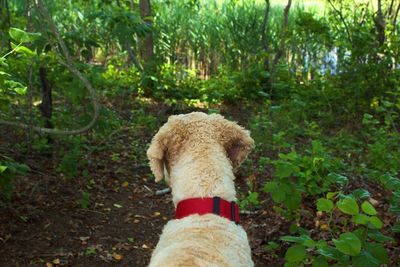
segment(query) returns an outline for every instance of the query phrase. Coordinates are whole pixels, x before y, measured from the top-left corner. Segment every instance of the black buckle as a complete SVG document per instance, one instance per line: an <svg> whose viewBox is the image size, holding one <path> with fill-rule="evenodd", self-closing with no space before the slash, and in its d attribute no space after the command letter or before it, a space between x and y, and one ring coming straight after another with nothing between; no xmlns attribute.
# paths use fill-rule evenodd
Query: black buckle
<svg viewBox="0 0 400 267"><path fill-rule="evenodd" d="M220 197L213 197L213 214L220 215Z"/></svg>
<svg viewBox="0 0 400 267"><path fill-rule="evenodd" d="M236 224L237 222L236 223L235 209L235 204L236 204L233 200L230 204L231 208L231 221L235 222Z"/></svg>

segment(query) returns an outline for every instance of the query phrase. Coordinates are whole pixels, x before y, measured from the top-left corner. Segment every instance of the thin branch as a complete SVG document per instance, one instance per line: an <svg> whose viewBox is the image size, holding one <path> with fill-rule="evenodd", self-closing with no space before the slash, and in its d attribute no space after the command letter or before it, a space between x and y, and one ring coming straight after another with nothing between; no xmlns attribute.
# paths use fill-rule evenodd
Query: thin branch
<svg viewBox="0 0 400 267"><path fill-rule="evenodd" d="M397 9L394 16L392 25L396 28L397 19L399 14L400 8L400 1L397 8Z"/></svg>
<svg viewBox="0 0 400 267"><path fill-rule="evenodd" d="M284 15L282 28L280 45L277 52L276 53L273 62L272 68L274 69L276 64L277 64L283 55L285 51L286 35L288 28L288 18L292 0L288 0L288 2L284 10ZM273 70L272 73L274 72Z"/></svg>
<svg viewBox="0 0 400 267"><path fill-rule="evenodd" d="M268 31L269 27L269 22L270 6L270 2L269 0L265 0L266 3L265 12L262 24L261 31L261 38L264 52L266 53L265 58L264 65L267 70L269 69L269 60L268 56L269 48L268 38L266 32Z"/></svg>
<svg viewBox="0 0 400 267"><path fill-rule="evenodd" d="M96 122L99 116L100 105L98 101L96 92L89 81L82 75L80 71L76 68L65 43L57 29L55 24L46 8L43 4L42 0L36 0L36 6L38 10L47 22L52 32L55 36L61 48L61 50L67 62L60 62L68 68L70 72L77 76L88 90L90 94L94 110L93 118L87 125L79 129L75 130L61 130L38 127L36 126L32 127L32 130L42 133L56 134L61 135L68 135L79 134L88 131ZM18 122L12 122L0 120L0 124L2 124L19 127L24 129L28 129L32 126L22 123Z"/></svg>
<svg viewBox="0 0 400 267"><path fill-rule="evenodd" d="M328 2L336 13L339 15L340 19L342 22L345 28L346 33L348 37L348 39L351 43L352 39L351 35L349 29L349 28L345 19L343 16L342 12L336 9L336 8L332 2L331 0L328 0Z"/></svg>

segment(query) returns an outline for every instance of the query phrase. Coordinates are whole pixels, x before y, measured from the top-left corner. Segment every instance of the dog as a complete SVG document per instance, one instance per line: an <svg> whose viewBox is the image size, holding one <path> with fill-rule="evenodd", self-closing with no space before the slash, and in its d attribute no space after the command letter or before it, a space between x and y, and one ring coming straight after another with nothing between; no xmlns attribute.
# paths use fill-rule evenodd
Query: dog
<svg viewBox="0 0 400 267"><path fill-rule="evenodd" d="M171 189L173 203L176 209L176 218L165 225L157 245L152 254L149 267L176 267L180 266L191 267L242 267L254 266L251 256L251 251L246 233L239 223L239 214L234 183L235 178L234 173L240 166L254 146L254 142L247 130L217 114L208 115L201 112L194 112L187 114L170 116L168 120L153 138L147 153L149 164L157 182L165 179Z"/></svg>

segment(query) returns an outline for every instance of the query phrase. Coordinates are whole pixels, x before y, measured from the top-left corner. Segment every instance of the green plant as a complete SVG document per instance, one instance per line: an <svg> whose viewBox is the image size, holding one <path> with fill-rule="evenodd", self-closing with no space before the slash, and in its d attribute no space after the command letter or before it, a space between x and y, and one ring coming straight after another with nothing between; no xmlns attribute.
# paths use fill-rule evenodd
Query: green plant
<svg viewBox="0 0 400 267"><path fill-rule="evenodd" d="M80 208L85 209L87 209L90 203L90 199L91 195L89 192L83 191L82 194L81 199L79 201Z"/></svg>
<svg viewBox="0 0 400 267"><path fill-rule="evenodd" d="M270 193L274 202L278 204L283 204L286 210L279 207L274 208L286 216L292 216L296 214L300 205L302 198L302 194L309 196L314 196L328 191L333 185L338 186L344 185L348 179L344 176L337 173L342 167L343 163L339 160L331 156L321 142L316 140L311 142L311 149L306 151L307 155L300 155L293 149L288 154L280 153L277 160L272 161L275 171L273 180L265 184L264 191Z"/></svg>
<svg viewBox="0 0 400 267"><path fill-rule="evenodd" d="M243 198L239 200L239 203L238 203L241 210L246 210L253 209L260 204L258 192L248 192L248 194Z"/></svg>
<svg viewBox="0 0 400 267"><path fill-rule="evenodd" d="M358 190L349 195L344 195L340 192L328 192L325 198L318 199L316 203L317 211L316 227L318 228L316 235L321 231L328 231L330 238L326 238L326 235L320 235L320 239L312 239L308 232L304 232L299 236L285 236L281 238L282 241L294 243L287 251L285 255L286 262L285 266L303 266L303 264L312 262L312 266L316 267L325 266L353 266L357 267L372 266L378 266L389 263L388 253L383 243L395 241L392 238L381 233L380 230L383 226L383 222L379 219L377 211L369 201L365 200L368 196L368 192L364 190Z"/></svg>
<svg viewBox="0 0 400 267"><path fill-rule="evenodd" d="M72 144L72 148L65 153L62 158L57 168L57 171L61 172L66 175L67 178L72 178L76 177L79 173L81 167L83 167L86 163L86 161L82 159L83 154L82 152L83 148L83 144L82 143L81 138L72 138L71 142Z"/></svg>
<svg viewBox="0 0 400 267"><path fill-rule="evenodd" d="M11 197L12 192L14 188L13 181L17 176L18 175L26 175L26 174L30 169L27 165L23 164L17 163L8 158L5 157L4 160L0 160L0 192L6 199L10 199Z"/></svg>
<svg viewBox="0 0 400 267"><path fill-rule="evenodd" d="M96 247L87 247L85 253L86 256L91 256L95 255L97 251Z"/></svg>

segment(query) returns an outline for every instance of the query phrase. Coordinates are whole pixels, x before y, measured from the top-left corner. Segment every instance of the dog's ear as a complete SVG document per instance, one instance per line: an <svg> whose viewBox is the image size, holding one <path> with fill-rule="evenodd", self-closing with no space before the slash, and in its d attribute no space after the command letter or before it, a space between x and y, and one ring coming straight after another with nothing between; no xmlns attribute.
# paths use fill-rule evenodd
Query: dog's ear
<svg viewBox="0 0 400 267"><path fill-rule="evenodd" d="M166 125L164 125L153 138L149 148L147 151L147 156L149 160L150 167L155 177L155 181L157 182L161 181L164 177L164 171L165 167L164 166L166 147L167 142L166 140L167 136Z"/></svg>
<svg viewBox="0 0 400 267"><path fill-rule="evenodd" d="M218 133L219 131L220 140L226 151L227 155L231 161L235 172L240 166L254 147L254 140L250 137L250 132L237 124L237 123L226 120L223 116L217 114L213 115L214 124L216 127Z"/></svg>
<svg viewBox="0 0 400 267"><path fill-rule="evenodd" d="M169 170L168 161L168 151L170 150L174 151L176 145L181 143L180 134L179 136L180 122L181 122L178 115L173 115L168 118L167 123L162 126L153 138L151 143L147 151L147 156L149 160L149 164L152 171L155 177L155 181L158 182L165 178L168 184L168 174Z"/></svg>

